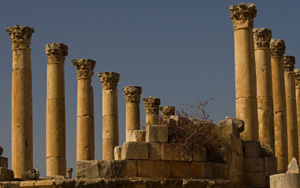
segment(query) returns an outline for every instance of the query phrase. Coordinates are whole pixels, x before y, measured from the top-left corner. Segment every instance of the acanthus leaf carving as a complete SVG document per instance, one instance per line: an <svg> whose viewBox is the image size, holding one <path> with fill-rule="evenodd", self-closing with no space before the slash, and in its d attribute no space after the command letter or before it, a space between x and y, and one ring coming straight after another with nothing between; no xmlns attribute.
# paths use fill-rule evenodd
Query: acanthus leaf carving
<svg viewBox="0 0 300 188"><path fill-rule="evenodd" d="M151 96L148 98L143 98L144 104L144 106L146 114L149 114L158 115L159 111L160 100L159 98L155 98Z"/></svg>
<svg viewBox="0 0 300 188"><path fill-rule="evenodd" d="M72 65L76 66L77 68L77 79L91 79L94 73L93 70L95 66L96 62L96 61L89 59L72 59L71 61Z"/></svg>
<svg viewBox="0 0 300 188"><path fill-rule="evenodd" d="M270 42L272 37L272 33L270 29L264 28L257 28L253 29L254 40L255 48L270 48Z"/></svg>
<svg viewBox="0 0 300 188"><path fill-rule="evenodd" d="M101 73L98 73L98 75L102 84L103 89L106 90L112 89L116 89L118 85L120 75L118 73L112 72L105 72Z"/></svg>
<svg viewBox="0 0 300 188"><path fill-rule="evenodd" d="M32 27L16 25L12 27L8 27L4 29L9 33L12 43L12 49L25 48L29 48L31 44L31 39L33 32L34 34L34 30Z"/></svg>
<svg viewBox="0 0 300 188"><path fill-rule="evenodd" d="M135 103L140 103L140 96L142 92L142 88L138 86L128 86L123 88L124 93L123 93L125 97L126 102Z"/></svg>
<svg viewBox="0 0 300 188"><path fill-rule="evenodd" d="M254 3L247 4L241 3L242 4L235 5L231 5L229 8L231 16L230 17L232 20L234 29L249 28L253 28L254 17L256 17L257 11L257 10Z"/></svg>

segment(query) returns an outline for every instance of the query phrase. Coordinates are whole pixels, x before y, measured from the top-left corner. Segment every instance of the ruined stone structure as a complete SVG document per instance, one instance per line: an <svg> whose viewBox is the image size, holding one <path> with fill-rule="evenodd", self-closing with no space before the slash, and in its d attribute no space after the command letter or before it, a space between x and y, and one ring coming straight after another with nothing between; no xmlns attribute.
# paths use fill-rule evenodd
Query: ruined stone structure
<svg viewBox="0 0 300 188"><path fill-rule="evenodd" d="M65 44L59 43L53 43L47 44L45 50L47 57L48 62L47 67L47 91L46 124L46 172L47 176L52 176L59 175L66 176L66 143L65 120L65 95L64 72L64 62L65 58L68 54L68 48Z"/></svg>
<svg viewBox="0 0 300 188"><path fill-rule="evenodd" d="M15 25L15 26L6 28L6 30L9 34L12 41L12 87L12 118L11 122L12 142L12 168L15 174L15 178L21 177L21 172L29 170L33 168L33 149L32 126L32 89L31 66L31 51L30 47L32 34L35 31L31 27Z"/></svg>
<svg viewBox="0 0 300 188"><path fill-rule="evenodd" d="M94 160L94 151L95 147L94 144L95 140L94 135L95 135L94 130L94 100L93 89L91 84L92 80L93 72L96 62L92 60L88 59L79 59L77 60L71 60L72 64L77 67L78 92L77 101L77 160Z"/></svg>
<svg viewBox="0 0 300 188"><path fill-rule="evenodd" d="M98 73L102 86L102 128L103 160L94 160L94 97L91 82L96 61L88 59L79 59L70 61L77 67L78 93L77 108L77 153L76 178L72 179L72 168L66 168L65 105L64 80L64 60L68 53L68 47L61 43L46 44L47 63L47 93L46 152L47 178L40 178L38 170L32 169L32 129L31 98L30 40L33 29L29 27L15 26L7 29L13 41L13 75L12 106L13 110L12 121L12 148L13 171L8 169L7 158L1 156L3 151L0 146L0 187L82 187L171 188L209 187L214 188L255 188L300 187L299 168L296 160L299 156L298 140L300 115L300 73L293 70L295 61L293 56L283 56L285 49L284 41L276 39L271 40L271 30L264 28L253 29L253 22L256 15L256 8L254 4L243 4L229 6L234 29L236 88L236 118L228 117L217 124L192 117L175 116L175 106L160 106L160 98L143 98L146 117L146 130L140 130L140 100L142 88L138 86L128 86L123 88L126 105L126 142L119 145L118 98L117 88L120 75L114 72L106 72ZM14 122L18 120L26 128L27 132L17 132ZM291 161L286 175L288 156ZM29 97L27 103L18 98ZM26 78L30 83L23 82ZM161 118L158 117L161 109ZM16 135L19 136L16 143Z"/></svg>

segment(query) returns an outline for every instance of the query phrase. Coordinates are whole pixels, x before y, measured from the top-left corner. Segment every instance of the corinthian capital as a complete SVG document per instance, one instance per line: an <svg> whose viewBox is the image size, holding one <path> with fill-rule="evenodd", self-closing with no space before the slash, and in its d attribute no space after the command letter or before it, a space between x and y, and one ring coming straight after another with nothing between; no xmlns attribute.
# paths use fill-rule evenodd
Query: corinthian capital
<svg viewBox="0 0 300 188"><path fill-rule="evenodd" d="M289 72L294 72L295 58L295 57L290 55L286 55L283 57L283 61L284 71Z"/></svg>
<svg viewBox="0 0 300 188"><path fill-rule="evenodd" d="M117 73L113 72L105 72L101 73L98 73L98 77L99 77L102 84L102 86L104 90L115 89L117 88L119 80L119 76L121 76Z"/></svg>
<svg viewBox="0 0 300 188"><path fill-rule="evenodd" d="M296 88L299 88L300 90L300 69L296 69L294 70L295 76L295 84Z"/></svg>
<svg viewBox="0 0 300 188"><path fill-rule="evenodd" d="M229 17L232 19L234 31L235 29L248 28L253 28L254 17L256 17L257 11L255 4L251 3L252 4L248 4L240 3L242 4L235 5L231 5L229 8L231 16Z"/></svg>
<svg viewBox="0 0 300 188"><path fill-rule="evenodd" d="M19 48L29 48L31 44L31 41L32 33L34 33L34 29L32 27L16 25L12 27L8 27L4 30L6 30L10 36L12 43L12 50Z"/></svg>
<svg viewBox="0 0 300 188"><path fill-rule="evenodd" d="M62 43L49 43L51 44L47 44L45 50L46 56L47 54L48 63L63 63L65 59L65 56L69 55L68 54L68 46Z"/></svg>
<svg viewBox="0 0 300 188"><path fill-rule="evenodd" d="M138 86L126 86L128 87L123 87L123 89L124 93L123 93L125 97L125 101L131 103L140 103L140 97L142 90L142 88Z"/></svg>
<svg viewBox="0 0 300 188"><path fill-rule="evenodd" d="M270 42L272 37L272 33L270 29L264 28L256 28L254 29L253 30L253 34L254 38L255 48L270 48Z"/></svg>
<svg viewBox="0 0 300 188"><path fill-rule="evenodd" d="M155 98L151 96L148 98L143 98L145 110L146 114L158 114L159 110L160 100L159 98Z"/></svg>
<svg viewBox="0 0 300 188"><path fill-rule="evenodd" d="M173 106L164 106L159 108L161 112L161 115L163 119L169 118L171 115L175 115L175 107Z"/></svg>
<svg viewBox="0 0 300 188"><path fill-rule="evenodd" d="M270 43L270 46L271 56L283 56L285 52L285 44L284 40L276 39L272 39Z"/></svg>
<svg viewBox="0 0 300 188"><path fill-rule="evenodd" d="M93 70L95 66L96 62L96 61L89 59L72 59L71 61L72 65L76 66L77 68L77 79L88 79L92 78L93 74L94 74Z"/></svg>

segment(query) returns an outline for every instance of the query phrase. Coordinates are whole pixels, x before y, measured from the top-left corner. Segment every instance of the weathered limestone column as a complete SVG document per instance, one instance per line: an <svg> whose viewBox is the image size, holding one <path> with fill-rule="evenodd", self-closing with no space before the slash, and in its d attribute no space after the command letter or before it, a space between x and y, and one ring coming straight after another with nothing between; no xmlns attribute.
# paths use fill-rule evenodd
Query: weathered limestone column
<svg viewBox="0 0 300 188"><path fill-rule="evenodd" d="M15 26L6 28L6 30L9 34L12 41L12 110L11 132L12 136L12 169L14 173L15 178L20 178L22 172L30 170L33 168L33 158L32 113L32 89L31 66L31 51L30 47L32 34L35 31L31 27L15 25Z"/></svg>
<svg viewBox="0 0 300 188"><path fill-rule="evenodd" d="M146 115L146 126L150 124L153 125L155 125L157 123L159 115L159 110L160 100L159 98L155 98L151 96L148 98L143 98L145 111Z"/></svg>
<svg viewBox="0 0 300 188"><path fill-rule="evenodd" d="M77 161L82 160L94 160L94 122L93 89L91 83L93 74L94 74L93 70L95 66L96 62L90 59L73 59L71 61L72 65L77 66L78 93L77 98Z"/></svg>
<svg viewBox="0 0 300 188"><path fill-rule="evenodd" d="M294 56L286 55L283 59L285 87L286 95L286 110L287 124L288 146L288 159L290 162L294 156L297 160L299 160L299 151L298 138L297 117L296 101L295 84L295 77L294 72L295 58Z"/></svg>
<svg viewBox="0 0 300 188"><path fill-rule="evenodd" d="M127 142L131 141L131 136L133 131L136 130L140 130L140 97L142 90L142 88L138 86L128 86L123 88L126 104L126 140Z"/></svg>
<svg viewBox="0 0 300 188"><path fill-rule="evenodd" d="M241 135L244 140L252 140L259 141L258 130L257 108L256 91L256 82L255 63L254 54L253 33L252 33L254 18L257 12L256 8L254 4L243 4L229 6L229 8L233 22L234 35L235 57L235 73L236 95L236 117L244 121L245 123L245 130Z"/></svg>
<svg viewBox="0 0 300 188"><path fill-rule="evenodd" d="M299 149L298 147L299 153L299 158L300 156L300 143L299 145L300 141L300 69L295 69L295 82L296 98L296 103L297 113L297 117L298 133L298 139Z"/></svg>
<svg viewBox="0 0 300 188"><path fill-rule="evenodd" d="M161 112L161 116L163 121L167 120L171 117L169 116L175 115L175 107L173 106L163 106L159 108Z"/></svg>
<svg viewBox="0 0 300 188"><path fill-rule="evenodd" d="M275 151L274 132L274 127L273 108L272 85L271 61L270 50L270 43L272 36L271 30L264 28L256 28L252 30L254 35L255 57L256 71L257 93L257 104L258 118L259 136L259 140L262 146L266 145L270 145L270 147Z"/></svg>
<svg viewBox="0 0 300 188"><path fill-rule="evenodd" d="M285 52L285 41L277 39L272 39L270 43L271 57L272 82L273 98L274 121L275 149L275 155L278 161L278 173L282 173L286 172L288 164L288 157L287 159L288 153L287 136L286 113L286 106L285 89L282 89L285 87L284 80L283 59L283 55Z"/></svg>
<svg viewBox="0 0 300 188"><path fill-rule="evenodd" d="M48 63L47 66L47 96L46 119L46 175L49 176L61 175L64 176L66 175L66 143L65 120L65 95L64 72L64 62L65 58L68 54L68 48L65 44L59 43L52 43L46 45L46 51Z"/></svg>
<svg viewBox="0 0 300 188"><path fill-rule="evenodd" d="M101 73L98 73L98 75L102 84L103 89L102 90L102 109L103 121L102 125L103 129L103 143L102 150L103 160L113 160L114 158L114 147L119 145L119 141L118 118L118 92L117 87L119 80L119 74L114 72L105 72Z"/></svg>

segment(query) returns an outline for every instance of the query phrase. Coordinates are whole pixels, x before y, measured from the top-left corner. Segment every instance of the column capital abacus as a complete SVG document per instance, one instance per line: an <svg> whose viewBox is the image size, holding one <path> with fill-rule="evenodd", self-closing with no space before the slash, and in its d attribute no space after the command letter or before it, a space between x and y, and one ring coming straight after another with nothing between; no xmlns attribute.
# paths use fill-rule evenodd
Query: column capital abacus
<svg viewBox="0 0 300 188"><path fill-rule="evenodd" d="M146 114L158 114L159 110L160 100L159 98L155 98L151 96L149 98L145 98L141 99L144 101L144 106Z"/></svg>
<svg viewBox="0 0 300 188"><path fill-rule="evenodd" d="M242 4L235 5L231 5L229 8L231 16L230 17L232 20L234 30L238 29L249 28L253 28L254 17L256 17L257 11L255 4L252 3L248 4L240 3Z"/></svg>
<svg viewBox="0 0 300 188"><path fill-rule="evenodd" d="M163 106L159 108L161 112L161 115L163 119L168 118L172 115L175 115L175 107L173 106Z"/></svg>
<svg viewBox="0 0 300 188"><path fill-rule="evenodd" d="M270 43L270 46L271 56L283 56L285 52L286 46L285 47L285 42L284 40L276 39L272 39Z"/></svg>
<svg viewBox="0 0 300 188"><path fill-rule="evenodd" d="M31 41L32 33L34 33L34 29L32 27L16 25L14 26L5 28L5 29L8 33L10 36L12 43L12 50L22 48L29 48L31 44Z"/></svg>
<svg viewBox="0 0 300 188"><path fill-rule="evenodd" d="M101 72L103 73L98 73L98 77L99 77L102 84L102 86L104 90L115 89L117 88L119 80L119 76L121 76L117 73L113 72Z"/></svg>
<svg viewBox="0 0 300 188"><path fill-rule="evenodd" d="M296 88L300 89L300 69L294 69L295 77L295 84Z"/></svg>
<svg viewBox="0 0 300 188"><path fill-rule="evenodd" d="M283 57L283 63L284 71L287 72L294 72L295 58L295 57L290 55L286 55L284 56Z"/></svg>
<svg viewBox="0 0 300 188"><path fill-rule="evenodd" d="M253 31L254 40L255 48L270 48L270 42L272 37L272 33L270 29L264 28L254 28Z"/></svg>
<svg viewBox="0 0 300 188"><path fill-rule="evenodd" d="M47 44L45 50L46 56L47 54L48 63L63 63L65 59L65 55L66 57L68 54L68 46L62 43L49 43L51 44Z"/></svg>
<svg viewBox="0 0 300 188"><path fill-rule="evenodd" d="M124 93L123 93L125 97L125 101L131 103L140 103L140 96L142 92L142 88L138 86L125 86L127 87L123 87L123 89Z"/></svg>
<svg viewBox="0 0 300 188"><path fill-rule="evenodd" d="M96 63L96 61L89 59L72 59L71 61L72 65L77 67L77 79L91 79L94 73L93 71Z"/></svg>

